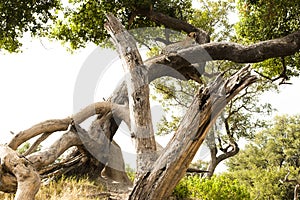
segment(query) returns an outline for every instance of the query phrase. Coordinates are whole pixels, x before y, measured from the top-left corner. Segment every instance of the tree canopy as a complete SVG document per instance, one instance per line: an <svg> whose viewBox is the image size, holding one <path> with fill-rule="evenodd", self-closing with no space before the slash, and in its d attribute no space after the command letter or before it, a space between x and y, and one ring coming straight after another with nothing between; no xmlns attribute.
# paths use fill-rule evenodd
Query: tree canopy
<svg viewBox="0 0 300 200"><path fill-rule="evenodd" d="M300 2L298 1L265 1L239 0L237 5L240 21L236 24L236 28L238 40L246 44L273 39L292 33L299 30L300 22ZM300 57L299 52L294 55L280 58L276 58L267 60L254 66L258 72L272 80L278 78L282 78L288 80L292 76L298 76L300 67Z"/></svg>

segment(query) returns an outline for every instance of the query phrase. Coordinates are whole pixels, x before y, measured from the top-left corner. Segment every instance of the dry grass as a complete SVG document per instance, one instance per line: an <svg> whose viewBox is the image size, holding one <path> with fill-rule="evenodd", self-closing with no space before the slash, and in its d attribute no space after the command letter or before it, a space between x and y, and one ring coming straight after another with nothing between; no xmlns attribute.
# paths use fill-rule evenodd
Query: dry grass
<svg viewBox="0 0 300 200"><path fill-rule="evenodd" d="M98 184L96 184L85 179L84 179L77 181L74 179L67 178L69 179L62 179L57 182L51 182L47 185L42 186L39 191L36 197L36 200L95 200L106 199L105 190L103 186ZM3 200L13 200L14 196L13 194L7 194L0 192L0 199Z"/></svg>

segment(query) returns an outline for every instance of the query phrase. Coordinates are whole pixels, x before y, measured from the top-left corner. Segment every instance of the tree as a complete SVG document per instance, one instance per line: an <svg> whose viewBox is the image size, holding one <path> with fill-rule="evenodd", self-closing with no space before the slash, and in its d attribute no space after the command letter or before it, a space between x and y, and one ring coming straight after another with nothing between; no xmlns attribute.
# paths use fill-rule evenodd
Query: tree
<svg viewBox="0 0 300 200"><path fill-rule="evenodd" d="M181 122L174 136L164 150L160 154L156 149L156 144L149 112L149 91L148 84L155 79L162 76L168 76L195 81L201 84L201 77L206 71L204 63L213 60L227 60L238 63L256 63L272 58L294 55L300 48L300 32L296 31L283 37L246 46L230 42L215 42L209 43L209 36L205 31L190 24L186 21L190 10L191 1L137 1L102 1L102 2L90 0L82 2L72 1L72 5L62 6L47 6L41 10L31 11L29 16L35 16L39 13L47 12L51 17L44 16L48 20L40 30L37 35L52 37L70 44L71 48L78 48L90 41L101 45L110 36L124 64L124 68L128 70L131 78L121 84L107 101L95 103L64 119L47 120L17 134L7 145L0 145L1 170L1 181L0 190L8 192L16 192L16 199L33 199L40 185L39 174L43 178L52 175L58 175L70 173L96 175L103 173L111 177L125 182L130 179L120 170L115 170L111 165L118 165L120 169L125 169L120 149L113 140L114 135L121 121L125 121L132 133L132 137L135 141L138 156L137 163L137 174L132 191L128 192L128 199L166 199L172 192L175 186L184 175L189 165L210 129L226 105L230 101L244 89L259 79L250 73L250 66L239 68L230 77L225 77L223 72L218 73L209 85L202 85L199 89ZM145 61L141 59L135 40L126 30L114 15L118 17L126 27L160 26L164 30L164 27L179 31L183 31L193 37L197 45L185 46L186 42L175 44L170 44L171 51L163 51L157 56ZM33 145L35 147L49 135L57 131L67 131L49 149L32 153L35 148L31 148L26 157L19 156L15 151L21 144L36 136L40 136ZM67 159L55 164L55 161L60 155L72 146L77 146L77 150L71 153ZM90 130L86 131L80 125L83 121L94 115L98 115L90 126ZM163 31L158 36L164 36L163 41L173 42L171 32ZM31 29L32 23L22 16L18 19ZM3 41L2 48L12 51L18 49L7 46ZM11 25L19 32L25 32L16 24ZM13 43L18 38L8 31L8 37L14 37ZM182 75L172 73L174 69ZM164 70L163 66L173 70ZM3 5L2 10L9 9ZM93 150L87 151L86 146ZM140 41L146 45L147 41ZM33 180L37 184L30 184ZM62 12L64 17L60 18Z"/></svg>
<svg viewBox="0 0 300 200"><path fill-rule="evenodd" d="M282 1L278 2L268 1L262 1L240 0L237 7L239 8L240 20L236 26L237 34L239 40L246 44L280 37L298 30L299 24L299 15L300 3L297 1ZM289 80L290 76L298 75L299 65L299 53L289 56L270 59L253 66L261 75L270 80L275 81L279 79L284 83Z"/></svg>
<svg viewBox="0 0 300 200"><path fill-rule="evenodd" d="M47 29L46 22L55 20L57 15L53 14L56 9L61 9L61 2L56 0L52 1L42 1L38 2L32 1L22 2L10 1L6 1L2 0L0 3L1 18L0 16L1 21L0 36L1 34L0 48L8 51L13 52L18 51L21 45L20 40L25 32L29 31L33 35L40 35L42 31Z"/></svg>
<svg viewBox="0 0 300 200"><path fill-rule="evenodd" d="M299 152L299 127L300 117L298 116L286 116L276 117L270 127L263 130L255 136L255 140L239 153L239 155L230 159L227 164L234 177L248 185L251 190L251 194L252 198L267 199L293 199L293 197L297 195L297 191L293 192L298 183L299 185Z"/></svg>
<svg viewBox="0 0 300 200"><path fill-rule="evenodd" d="M204 177L211 177L218 165L223 161L237 154L239 150L238 140L241 138L248 139L252 138L256 130L264 125L264 121L258 115L268 115L272 110L270 104L261 105L257 104L259 97L263 92L277 87L268 80L262 80L249 87L239 95L229 102L217 122L208 134L205 141L210 153L211 158ZM165 117L160 121L158 134L166 134L174 132L178 127L183 116L192 101L195 94L201 85L191 81L184 81L168 77L161 77L151 83L156 92L152 97L162 105L169 118ZM224 2L222 1L214 1L202 0L200 9L194 12L190 21L194 26L201 27L209 32L212 41L235 41L233 26L229 21L228 17L234 8L231 1ZM206 73L201 78L201 83L209 83L214 73L221 71L225 71L224 76L229 77L244 65L226 61L212 61L206 64ZM255 120L251 115L257 116Z"/></svg>

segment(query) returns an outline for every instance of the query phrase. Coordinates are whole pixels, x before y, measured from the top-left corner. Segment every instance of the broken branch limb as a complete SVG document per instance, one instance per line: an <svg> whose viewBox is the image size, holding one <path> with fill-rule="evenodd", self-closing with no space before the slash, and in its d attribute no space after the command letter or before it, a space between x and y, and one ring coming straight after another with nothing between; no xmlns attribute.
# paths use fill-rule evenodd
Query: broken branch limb
<svg viewBox="0 0 300 200"><path fill-rule="evenodd" d="M250 74L249 68L242 68L235 76L231 77L226 81L218 78L209 87L200 89L200 90L180 124L179 128L159 157L154 164L152 171L144 175L136 184L129 198L130 200L137 199L141 200L148 199L165 199L172 193L173 189L179 181L184 175L190 163L204 140L206 135L218 116L229 101L243 89L253 83L258 79ZM225 97L218 93L224 88Z"/></svg>

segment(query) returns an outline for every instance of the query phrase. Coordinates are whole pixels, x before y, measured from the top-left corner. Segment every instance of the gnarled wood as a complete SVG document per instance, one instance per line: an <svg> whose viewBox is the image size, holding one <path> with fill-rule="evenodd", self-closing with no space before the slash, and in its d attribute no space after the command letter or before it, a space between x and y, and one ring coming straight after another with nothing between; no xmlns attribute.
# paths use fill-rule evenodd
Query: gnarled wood
<svg viewBox="0 0 300 200"><path fill-rule="evenodd" d="M113 107L114 109L114 115L122 117L126 116L125 114L120 112L126 112L125 108L121 106L116 105L109 102L98 102L87 106L87 107L83 109L79 112L75 114L71 117L68 117L64 119L58 119L48 120L35 125L30 128L19 133L9 142L8 146L14 150L15 150L23 143L34 137L43 133L47 133L49 134L58 131L66 131L72 123L80 124L81 123L88 118L95 115L96 114L102 114L112 110ZM123 119L127 122L129 120Z"/></svg>
<svg viewBox="0 0 300 200"><path fill-rule="evenodd" d="M4 145L0 145L0 156L2 169L0 172L0 174L2 174L4 169L15 175L18 185L15 200L34 200L35 196L38 191L40 187L40 178L38 173L31 165L26 159L22 158L19 157L18 153L13 150L10 148Z"/></svg>
<svg viewBox="0 0 300 200"><path fill-rule="evenodd" d="M142 177L135 186L130 198L133 199L163 199L169 195L173 189L175 185L183 175L188 165L201 144L209 128L219 113L230 99L242 89L255 81L255 77L249 75L248 70L244 69L224 83L218 79L214 84L207 88L202 88L183 121L180 127L149 173L144 173ZM173 52L167 55L161 55L144 62L147 67L145 71L149 71L148 75L143 75L140 85L147 85L151 80L164 75L170 75L177 78L198 80L199 73L192 64L203 62L210 60L220 60L224 59L242 63L253 62L259 62L269 58L287 56L299 52L300 46L300 30L294 33L282 38L258 43L253 45L245 46L233 43L215 43L205 44ZM31 138L40 134L45 133L49 134L56 131L67 130L70 125L74 122L78 124L90 116L97 114L105 114L112 111L112 106L110 102L102 102L91 105L77 114L65 119L59 120L48 120L18 134L15 137L9 144L11 148L16 149L21 144ZM12 168L17 181L29 180L33 181L36 177L33 172L33 176L28 178L23 172L29 167L28 162L13 155L13 159L17 160L16 165L5 164L0 170L4 171L8 168ZM136 49L134 54L130 54L132 49L124 48L126 44L120 46L121 52L130 55L127 61L133 66L142 65ZM121 103L128 102L127 93L124 83L116 94L110 100L115 103ZM11 191L16 187L16 182L14 178L7 173L1 173L1 181L0 189L3 188L3 181L9 180L10 182L4 190ZM28 157L38 169L46 164L50 164L45 159L39 160L40 156L49 156L45 153L43 154L33 154ZM62 142L57 142L55 147L61 146L52 152L51 163L69 146ZM23 195L27 193L22 191L28 187L24 184L19 184L17 195L19 199ZM112 115L102 115L100 119L103 122L112 120ZM104 133L111 141L116 130ZM138 100L139 96L131 98L131 110L134 110L134 99ZM224 99L217 89L224 87L225 95ZM139 119L131 123L127 118L127 123L139 124ZM75 145L80 143L77 139L70 141ZM5 150L0 152L0 156L7 154ZM209 53L210 56L203 56L203 52ZM135 71L143 74L144 69ZM7 163L7 160L1 158L1 162ZM173 68L182 74L174 73ZM137 114L137 116L144 116L144 114ZM142 146L144 141L140 140ZM106 131L110 128L106 126ZM162 66L168 66L164 69ZM123 117L127 115L123 113ZM168 68L172 70L165 70Z"/></svg>
<svg viewBox="0 0 300 200"><path fill-rule="evenodd" d="M38 170L45 166L46 166L53 163L56 159L68 149L73 146L77 146L82 144L81 140L80 139L77 134L72 131L63 134L62 137L55 142L48 148L42 151L37 152L30 154L27 158L32 164L33 167Z"/></svg>

